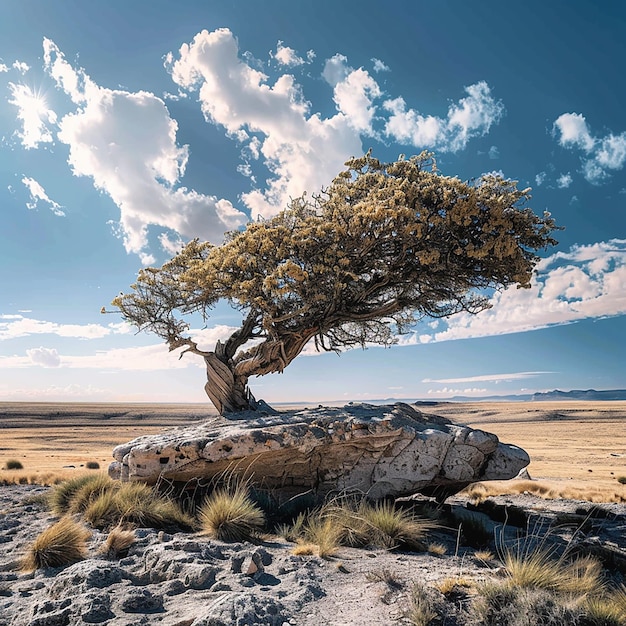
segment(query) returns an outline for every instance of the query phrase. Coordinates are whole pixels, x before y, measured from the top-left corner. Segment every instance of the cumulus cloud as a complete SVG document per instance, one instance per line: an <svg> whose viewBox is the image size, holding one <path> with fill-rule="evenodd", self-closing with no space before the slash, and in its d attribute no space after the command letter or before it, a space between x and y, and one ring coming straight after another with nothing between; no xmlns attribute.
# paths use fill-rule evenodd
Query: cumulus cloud
<svg viewBox="0 0 626 626"><path fill-rule="evenodd" d="M295 50L287 46L284 46L282 41L278 41L276 51L270 54L280 65L287 67L293 67L302 65L307 62L297 54Z"/></svg>
<svg viewBox="0 0 626 626"><path fill-rule="evenodd" d="M386 124L385 134L397 141L410 144L417 148L430 148L445 152L456 152L464 148L471 138L487 134L492 125L499 122L504 113L504 107L501 101L496 101L491 94L491 89L484 80L464 88L468 95L449 107L446 118L429 115L423 115L414 109L408 108L405 101L402 97L386 100L383 106L391 114Z"/></svg>
<svg viewBox="0 0 626 626"><path fill-rule="evenodd" d="M584 152L582 170L584 176L590 183L599 184L610 176L610 170L621 170L626 163L626 131L618 135L610 133L603 137L594 137L591 132L584 116L576 113L565 113L558 117L553 126L553 133L562 147L569 148L578 148Z"/></svg>
<svg viewBox="0 0 626 626"><path fill-rule="evenodd" d="M25 74L30 70L30 66L27 63L16 60L12 65L13 68L19 72L24 75Z"/></svg>
<svg viewBox="0 0 626 626"><path fill-rule="evenodd" d="M547 177L547 172L543 171L541 172L535 176L535 182L537 186L541 186L545 181Z"/></svg>
<svg viewBox="0 0 626 626"><path fill-rule="evenodd" d="M373 100L383 94L375 80L363 68L349 72L346 77L335 85L333 98L338 110L347 118L350 124L356 131L365 135L375 135L372 124L376 108L373 104Z"/></svg>
<svg viewBox="0 0 626 626"><path fill-rule="evenodd" d="M573 246L568 252L559 252L539 262L533 286L529 289L509 288L494 295L491 301L493 307L476 315L460 314L447 319L447 329L434 334L434 340L439 341L522 332L593 318L601 318L626 314L626 240L613 239L609 241L586 245Z"/></svg>
<svg viewBox="0 0 626 626"><path fill-rule="evenodd" d="M560 188L566 188L570 186L573 180L572 177L569 172L568 173L560 175L557 179L557 186Z"/></svg>
<svg viewBox="0 0 626 626"><path fill-rule="evenodd" d="M496 145L492 146L491 146L488 152L488 155L490 159L495 160L499 158L500 156L499 150Z"/></svg>
<svg viewBox="0 0 626 626"><path fill-rule="evenodd" d="M174 82L184 89L198 92L202 110L208 122L222 126L228 134L243 142L246 149L258 149L271 175L265 182L265 188L242 194L242 200L250 210L253 218L272 215L285 207L291 197L298 197L305 191L316 192L336 175L348 156L360 154L362 150L360 138L345 115L339 114L327 119L309 112L309 103L304 100L299 86L291 75L281 75L271 85L267 75L251 65L240 55L236 39L228 29L220 29L213 32L201 31L192 42L181 47L176 60L173 54L168 55L168 65ZM261 145L254 147L249 134L254 134Z"/></svg>
<svg viewBox="0 0 626 626"><path fill-rule="evenodd" d="M1 62L0 63L0 73L5 73L9 71L9 67L5 64Z"/></svg>
<svg viewBox="0 0 626 626"><path fill-rule="evenodd" d="M387 72L391 71L389 67L382 61L376 58L372 58L371 60L373 64L373 70L378 73L381 72Z"/></svg>
<svg viewBox="0 0 626 626"><path fill-rule="evenodd" d="M27 354L33 364L46 368L56 368L60 366L61 360L59 355L56 349L50 349L42 347L27 350Z"/></svg>
<svg viewBox="0 0 626 626"><path fill-rule="evenodd" d="M53 136L49 125L56 125L57 117L55 112L48 108L46 103L45 98L26 85L9 82L8 85L11 96L8 101L18 108L17 118L21 122L22 130L16 132L17 137L21 140L22 146L27 149L38 148L40 143L53 143Z"/></svg>
<svg viewBox="0 0 626 626"><path fill-rule="evenodd" d="M105 326L98 324L62 324L26 317L22 315L0 315L0 341L40 334L50 334L62 337L68 337L80 339L98 339L111 334L124 334L128 332L128 325L124 323Z"/></svg>
<svg viewBox="0 0 626 626"><path fill-rule="evenodd" d="M35 179L27 177L23 177L21 182L26 186L30 194L30 201L27 202L26 206L30 209L36 209L40 202L47 206L56 216L65 216L64 211L60 210L63 208L58 203L50 199L42 186Z"/></svg>
<svg viewBox="0 0 626 626"><path fill-rule="evenodd" d="M60 120L58 138L69 146L69 163L75 175L91 177L95 187L107 193L120 209L120 230L127 252L138 254L146 264L154 259L146 252L148 228L154 226L172 230L189 239L197 236L215 242L220 241L225 230L235 228L246 221L246 216L226 200L176 186L185 171L188 157L188 146L178 146L176 141L177 123L171 118L163 100L145 91L133 92L102 87L93 82L83 69L74 69L53 41L44 38L44 59L47 72L78 107Z"/></svg>

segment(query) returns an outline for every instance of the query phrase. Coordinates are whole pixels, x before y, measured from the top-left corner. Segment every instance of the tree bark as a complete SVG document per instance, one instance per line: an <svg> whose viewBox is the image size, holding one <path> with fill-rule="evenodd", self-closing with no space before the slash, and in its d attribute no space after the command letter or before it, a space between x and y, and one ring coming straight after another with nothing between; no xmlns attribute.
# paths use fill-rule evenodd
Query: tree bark
<svg viewBox="0 0 626 626"><path fill-rule="evenodd" d="M204 356L207 372L207 382L205 386L205 390L208 396L221 415L255 409L256 401L249 389L247 383L248 377L235 375L229 366L214 353L210 353Z"/></svg>

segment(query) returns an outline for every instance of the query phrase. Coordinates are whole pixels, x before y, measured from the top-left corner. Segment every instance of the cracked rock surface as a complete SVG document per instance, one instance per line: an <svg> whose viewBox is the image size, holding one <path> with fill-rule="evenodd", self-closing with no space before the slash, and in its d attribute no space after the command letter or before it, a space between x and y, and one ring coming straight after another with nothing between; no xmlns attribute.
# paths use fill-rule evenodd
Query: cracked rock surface
<svg viewBox="0 0 626 626"><path fill-rule="evenodd" d="M349 404L342 408L323 407L266 415L255 413L237 414L237 419L215 418L201 424L138 438L115 448L109 475L124 480L141 480L153 485L161 478L178 481L212 477L228 471L240 472L254 483L289 497L306 492L322 495L335 491L359 491L374 499L405 496L417 493L449 495L478 480L511 479L531 461L526 452L518 447L500 442L495 434L455 424L440 416L423 414L415 405L397 403L392 405Z"/></svg>

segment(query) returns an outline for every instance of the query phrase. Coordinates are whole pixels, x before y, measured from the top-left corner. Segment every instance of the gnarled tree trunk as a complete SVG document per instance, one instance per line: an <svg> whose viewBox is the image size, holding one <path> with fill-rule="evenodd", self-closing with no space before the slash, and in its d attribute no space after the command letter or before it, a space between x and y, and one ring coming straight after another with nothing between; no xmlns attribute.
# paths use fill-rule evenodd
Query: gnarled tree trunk
<svg viewBox="0 0 626 626"><path fill-rule="evenodd" d="M214 353L210 353L204 356L207 370L207 382L204 387L208 396L221 415L248 410L254 410L256 406L256 401L249 389L247 383L248 378L235 375L227 363L223 361Z"/></svg>

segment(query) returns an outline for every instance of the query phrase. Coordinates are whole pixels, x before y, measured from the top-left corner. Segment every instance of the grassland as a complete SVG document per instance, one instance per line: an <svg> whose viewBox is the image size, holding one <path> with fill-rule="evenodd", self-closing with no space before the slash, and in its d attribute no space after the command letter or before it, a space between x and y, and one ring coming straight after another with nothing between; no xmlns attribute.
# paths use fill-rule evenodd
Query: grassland
<svg viewBox="0 0 626 626"><path fill-rule="evenodd" d="M516 444L528 451L532 460L528 469L532 477L560 487L616 491L626 496L626 487L617 480L626 475L626 402L605 402L447 403L420 406L424 412L442 415L456 422L495 433L502 441ZM112 447L141 435L155 433L167 428L201 421L216 414L208 405L123 404L0 403L0 481L52 482L57 479L73 476L89 462L96 462L105 470L112 459ZM23 470L4 469L7 462L13 459L22 462Z"/></svg>

